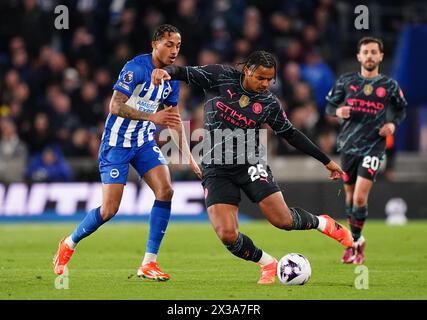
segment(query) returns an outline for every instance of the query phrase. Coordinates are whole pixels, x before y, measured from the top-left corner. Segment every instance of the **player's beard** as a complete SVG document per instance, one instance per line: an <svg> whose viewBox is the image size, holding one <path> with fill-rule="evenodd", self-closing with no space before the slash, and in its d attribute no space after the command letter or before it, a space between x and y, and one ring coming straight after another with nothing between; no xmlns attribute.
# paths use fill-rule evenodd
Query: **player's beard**
<svg viewBox="0 0 427 320"><path fill-rule="evenodd" d="M371 64L368 64L368 62L366 62L363 64L363 68L368 71L371 72L375 70L379 66L379 62L373 62L373 60Z"/></svg>

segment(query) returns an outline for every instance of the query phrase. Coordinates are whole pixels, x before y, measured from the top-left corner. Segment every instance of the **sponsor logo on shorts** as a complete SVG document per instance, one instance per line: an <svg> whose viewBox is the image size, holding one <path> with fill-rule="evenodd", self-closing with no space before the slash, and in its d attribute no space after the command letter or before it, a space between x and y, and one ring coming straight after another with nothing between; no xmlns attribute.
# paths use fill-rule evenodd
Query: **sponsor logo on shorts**
<svg viewBox="0 0 427 320"><path fill-rule="evenodd" d="M115 169L111 169L110 173L110 177L114 179L120 176L118 175L120 174L118 169L114 168Z"/></svg>

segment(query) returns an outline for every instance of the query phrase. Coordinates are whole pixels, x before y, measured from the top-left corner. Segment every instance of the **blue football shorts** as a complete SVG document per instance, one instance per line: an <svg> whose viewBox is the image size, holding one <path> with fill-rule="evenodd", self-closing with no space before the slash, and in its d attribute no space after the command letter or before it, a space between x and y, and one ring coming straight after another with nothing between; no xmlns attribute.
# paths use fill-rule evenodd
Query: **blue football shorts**
<svg viewBox="0 0 427 320"><path fill-rule="evenodd" d="M102 141L99 152L99 168L102 184L126 184L130 164L135 168L141 179L146 172L159 165L166 165L167 162L162 153L155 140L152 140L139 147L130 147L130 148L110 146Z"/></svg>

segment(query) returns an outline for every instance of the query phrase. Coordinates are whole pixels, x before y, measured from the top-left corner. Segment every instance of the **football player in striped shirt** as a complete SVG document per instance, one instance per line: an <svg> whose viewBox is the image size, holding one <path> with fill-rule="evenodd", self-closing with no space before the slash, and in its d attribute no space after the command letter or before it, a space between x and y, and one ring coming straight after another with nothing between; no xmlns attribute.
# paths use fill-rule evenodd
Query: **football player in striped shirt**
<svg viewBox="0 0 427 320"><path fill-rule="evenodd" d="M110 112L107 118L99 152L99 169L103 186L103 200L101 206L90 211L71 235L67 236L59 243L59 247L54 259L54 270L58 275L62 274L77 245L81 240L94 232L102 225L116 214L119 208L130 164L135 168L139 175L155 193L155 201L150 214L148 241L144 258L137 272L138 276L160 281L169 280L170 276L161 270L157 262L157 256L161 242L166 231L170 216L173 191L167 163L154 138L156 125L164 125L174 129L173 137L182 153L189 158L191 168L201 178L201 171L191 155L185 136L182 132L182 125L178 109L179 81L165 81L159 86L155 87L151 82L152 69L163 67L174 63L180 50L181 38L179 30L171 25L161 25L156 29L152 41L152 53L139 55L125 64L113 88L114 92L110 104ZM160 105L166 106L162 111L156 112Z"/></svg>

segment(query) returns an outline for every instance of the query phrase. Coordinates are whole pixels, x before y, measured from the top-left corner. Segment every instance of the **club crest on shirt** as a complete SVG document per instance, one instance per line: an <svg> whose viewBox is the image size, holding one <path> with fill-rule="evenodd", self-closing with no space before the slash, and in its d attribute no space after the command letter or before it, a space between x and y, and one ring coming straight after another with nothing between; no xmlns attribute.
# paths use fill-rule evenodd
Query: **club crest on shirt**
<svg viewBox="0 0 427 320"><path fill-rule="evenodd" d="M242 95L239 100L239 104L241 108L246 108L244 107L248 106L249 102L250 102L250 98L248 96L244 95Z"/></svg>
<svg viewBox="0 0 427 320"><path fill-rule="evenodd" d="M367 96L372 94L373 90L373 89L372 85L368 84L366 84L363 89L364 94Z"/></svg>
<svg viewBox="0 0 427 320"><path fill-rule="evenodd" d="M133 71L127 71L123 76L123 81L128 84L132 82L133 78Z"/></svg>
<svg viewBox="0 0 427 320"><path fill-rule="evenodd" d="M376 95L380 98L381 98L385 97L387 93L386 89L382 87L378 87L376 90Z"/></svg>
<svg viewBox="0 0 427 320"><path fill-rule="evenodd" d="M257 102L255 103L254 103L252 107L252 111L256 114L260 114L262 112L263 108L261 104Z"/></svg>

